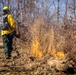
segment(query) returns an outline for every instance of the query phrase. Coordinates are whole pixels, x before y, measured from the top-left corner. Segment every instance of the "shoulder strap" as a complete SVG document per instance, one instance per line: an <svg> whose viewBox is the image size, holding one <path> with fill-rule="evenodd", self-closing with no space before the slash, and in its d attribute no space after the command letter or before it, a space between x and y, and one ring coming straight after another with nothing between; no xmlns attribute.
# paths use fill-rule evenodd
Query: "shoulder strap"
<svg viewBox="0 0 76 75"><path fill-rule="evenodd" d="M9 15L4 15L3 17L3 21L4 25L6 23L8 23L8 19L7 16Z"/></svg>

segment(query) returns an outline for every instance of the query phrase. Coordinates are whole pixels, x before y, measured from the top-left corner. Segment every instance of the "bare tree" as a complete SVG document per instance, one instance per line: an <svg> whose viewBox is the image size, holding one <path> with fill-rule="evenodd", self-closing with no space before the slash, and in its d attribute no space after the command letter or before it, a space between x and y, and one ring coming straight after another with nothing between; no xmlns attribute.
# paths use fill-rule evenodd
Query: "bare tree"
<svg viewBox="0 0 76 75"><path fill-rule="evenodd" d="M59 18L60 12L59 14L60 10L59 12L60 7L59 4L60 0L58 0L58 4L57 11L57 20L59 23Z"/></svg>
<svg viewBox="0 0 76 75"><path fill-rule="evenodd" d="M67 16L67 12L68 0L65 0L66 5L65 6L66 10L65 11L65 16Z"/></svg>
<svg viewBox="0 0 76 75"><path fill-rule="evenodd" d="M21 22L25 19L23 18L27 18L27 20L31 19L30 20L37 18L42 15L46 16L48 19L50 17L50 13L52 17L53 17L53 21L54 19L56 22L56 19L58 23L60 19L61 21L61 16L63 16L64 18L64 16L68 18L68 12L70 17L70 15L74 15L76 18L76 7L75 9L76 4L76 0L69 0L71 1L67 0L63 0L65 1L59 0L0 0L1 4L0 2L1 6L0 6L2 9L4 5L8 5L11 10L12 14L18 15L17 16L17 18L20 17L19 19ZM64 9L61 5L63 4L64 5ZM52 16L52 14L56 14L54 15ZM63 3L61 3L62 1Z"/></svg>
<svg viewBox="0 0 76 75"><path fill-rule="evenodd" d="M76 19L76 7L75 9L76 4L76 0L73 0L74 6L73 4L74 15Z"/></svg>

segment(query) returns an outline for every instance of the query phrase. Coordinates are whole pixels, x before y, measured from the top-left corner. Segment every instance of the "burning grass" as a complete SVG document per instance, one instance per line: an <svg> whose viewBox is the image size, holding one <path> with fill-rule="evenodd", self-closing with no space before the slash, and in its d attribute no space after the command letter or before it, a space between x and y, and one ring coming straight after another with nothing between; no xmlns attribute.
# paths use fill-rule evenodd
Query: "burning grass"
<svg viewBox="0 0 76 75"><path fill-rule="evenodd" d="M31 51L33 55L39 58L41 58L43 54L42 55L42 51L39 50L39 44L40 46L39 39L36 35L35 38L34 38L32 43L31 48L32 51Z"/></svg>
<svg viewBox="0 0 76 75"><path fill-rule="evenodd" d="M36 70L37 72L38 73L45 73L45 69L48 74L47 75L49 74L56 75L56 73L52 73L55 71L62 72L67 70L67 73L71 71L68 71L69 68L70 70L70 68L73 70L76 68L74 67L76 62L74 61L76 59L76 54L74 54L72 53L70 58L70 54L68 54L68 52L70 53L75 51L76 49L76 42L75 44L76 35L75 35L72 33L76 30L73 30L73 27L67 26L71 28L67 28L63 26L52 24L54 23L51 23L48 25L45 20L44 17L43 17L36 19L32 24L31 26L29 23L28 29L30 29L26 31L28 31L27 33L29 37L26 36L25 38L29 39L27 43L28 43L29 53L28 52L26 56L28 56L27 62L30 67L30 64L34 63L33 64L31 67L28 68L31 69L29 68L35 69L34 74ZM47 69L46 70L46 65L49 68ZM37 59L40 59L40 61L37 61ZM35 64L35 63L39 63L40 64ZM32 55L30 53L31 51ZM61 74L62 73L58 74L61 75ZM23 36L25 36L24 34ZM72 59L74 58L74 60ZM28 60L29 58L29 62ZM43 71L44 68L44 72ZM51 74L50 72L51 70ZM37 58L34 58L35 57ZM71 64L71 67L70 66Z"/></svg>
<svg viewBox="0 0 76 75"><path fill-rule="evenodd" d="M55 50L51 50L50 52L53 57L59 59L65 58L64 57L65 55L63 51L59 51L59 52Z"/></svg>
<svg viewBox="0 0 76 75"><path fill-rule="evenodd" d="M75 49L74 46L74 42L76 38L76 36L72 33L75 32L75 28L73 31L73 25L72 28L69 26L68 27L70 28L65 28L68 26L62 25L63 26L58 25L54 25L56 24L51 22L49 24L47 23L44 17L41 17L33 21L33 23L31 23L33 25L30 25L30 23L29 21L28 26L25 27L25 25L23 29L27 29L25 28L27 27L28 28L26 33L26 30L23 32L22 31L22 36L23 40L29 40L25 42L28 43L28 46L31 51L32 55L37 57L40 58L43 56L44 56L49 53L54 57L58 57L60 58L64 57L67 52L70 51L74 50ZM25 35L23 35L24 33L25 31Z"/></svg>

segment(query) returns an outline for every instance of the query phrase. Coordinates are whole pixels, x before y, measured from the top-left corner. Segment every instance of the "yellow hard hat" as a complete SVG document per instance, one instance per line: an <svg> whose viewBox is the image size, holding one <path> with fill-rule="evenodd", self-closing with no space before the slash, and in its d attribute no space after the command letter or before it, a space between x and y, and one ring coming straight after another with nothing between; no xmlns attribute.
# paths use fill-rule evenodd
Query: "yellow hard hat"
<svg viewBox="0 0 76 75"><path fill-rule="evenodd" d="M8 6L4 6L3 10L9 10Z"/></svg>

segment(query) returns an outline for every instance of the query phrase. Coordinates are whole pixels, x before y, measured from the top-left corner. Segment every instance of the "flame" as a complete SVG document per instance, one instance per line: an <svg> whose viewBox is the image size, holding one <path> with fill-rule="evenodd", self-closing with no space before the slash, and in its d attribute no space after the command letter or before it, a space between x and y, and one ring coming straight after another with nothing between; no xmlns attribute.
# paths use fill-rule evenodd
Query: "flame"
<svg viewBox="0 0 76 75"><path fill-rule="evenodd" d="M58 51L54 50L51 50L51 55L56 58L60 59L64 57L65 55L63 51L56 52Z"/></svg>
<svg viewBox="0 0 76 75"><path fill-rule="evenodd" d="M34 40L33 40L31 49L33 54L34 55L39 58L41 58L43 54L41 53L43 52L39 50L39 44L40 46L39 39L36 35Z"/></svg>
<svg viewBox="0 0 76 75"><path fill-rule="evenodd" d="M36 36L35 36L32 42L31 49L33 55L39 58L41 58L43 55L42 51L40 51L39 46L40 45L39 38ZM60 59L64 57L65 55L63 51L51 50L49 51L53 57Z"/></svg>
<svg viewBox="0 0 76 75"><path fill-rule="evenodd" d="M61 58L63 58L65 56L64 52L60 51L62 52L57 52L57 56Z"/></svg>

